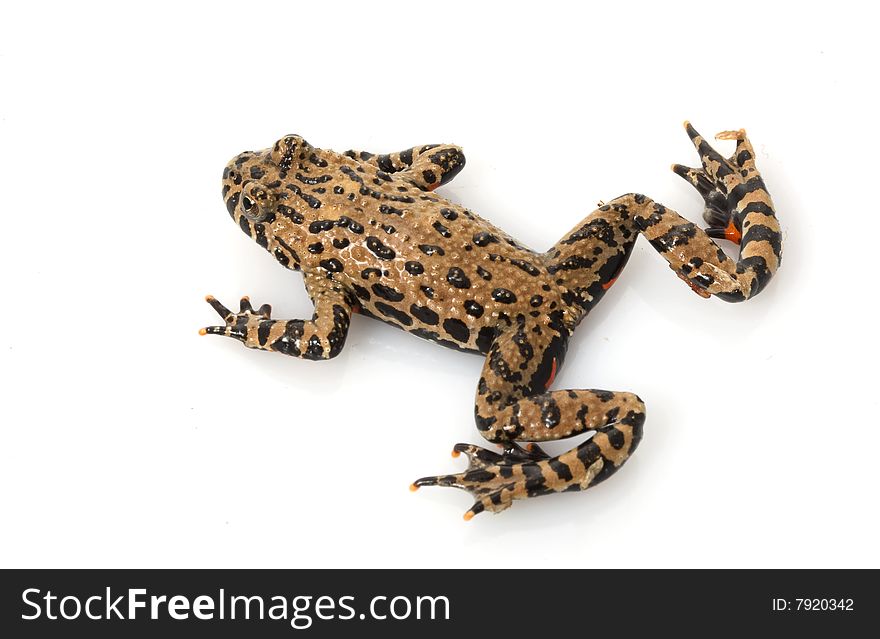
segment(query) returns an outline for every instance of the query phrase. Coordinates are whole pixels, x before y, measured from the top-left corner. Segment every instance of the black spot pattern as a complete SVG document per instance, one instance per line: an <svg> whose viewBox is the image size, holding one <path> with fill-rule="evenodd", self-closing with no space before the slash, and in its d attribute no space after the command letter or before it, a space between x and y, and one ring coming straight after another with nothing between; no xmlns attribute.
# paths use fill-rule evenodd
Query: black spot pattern
<svg viewBox="0 0 880 639"><path fill-rule="evenodd" d="M443 329L455 339L460 342L464 343L469 341L470 331L466 324L460 320L453 318L449 318L443 321Z"/></svg>
<svg viewBox="0 0 880 639"><path fill-rule="evenodd" d="M287 188L296 194L312 208L316 209L321 207L321 201L316 198L315 197L303 192L300 187L294 184L288 184Z"/></svg>
<svg viewBox="0 0 880 639"><path fill-rule="evenodd" d="M425 324L433 325L437 325L439 321L439 315L428 307L413 304L410 308L411 315Z"/></svg>
<svg viewBox="0 0 880 639"><path fill-rule="evenodd" d="M383 302L375 302L374 306L381 314L397 321L405 326L411 326L413 322L412 318L404 312Z"/></svg>
<svg viewBox="0 0 880 639"><path fill-rule="evenodd" d="M391 260L395 258L396 254L394 250L386 246L377 238L373 236L368 236L366 242L367 247L374 255L383 260Z"/></svg>
<svg viewBox="0 0 880 639"><path fill-rule="evenodd" d="M462 269L454 267L449 269L447 276L447 281L455 287L461 289L467 289L471 287L471 282Z"/></svg>
<svg viewBox="0 0 880 639"><path fill-rule="evenodd" d="M497 288L492 291L492 298L497 302L504 304L510 304L515 303L517 299L514 293L508 289L502 288Z"/></svg>
<svg viewBox="0 0 880 639"><path fill-rule="evenodd" d="M403 211L390 205L382 204L379 208L380 213L401 216L403 215Z"/></svg>
<svg viewBox="0 0 880 639"><path fill-rule="evenodd" d="M488 232L478 232L473 235L472 240L474 244L478 246L483 247L487 246L492 243L497 243L498 239L492 234Z"/></svg>
<svg viewBox="0 0 880 639"><path fill-rule="evenodd" d="M371 288L374 293L379 297L394 302L400 301L404 299L404 294L391 287L378 283L374 283Z"/></svg>
<svg viewBox="0 0 880 639"><path fill-rule="evenodd" d="M476 342L477 347L481 353L488 353L495 339L496 333L495 329L491 327L484 327L479 330Z"/></svg>
<svg viewBox="0 0 880 639"><path fill-rule="evenodd" d="M282 204L277 206L277 212L297 224L301 224L304 220L303 216L298 212L294 209L288 206Z"/></svg>
<svg viewBox="0 0 880 639"><path fill-rule="evenodd" d="M310 224L308 228L310 233L316 234L325 231L329 230L333 228L335 224L335 222L331 220L316 220Z"/></svg>
<svg viewBox="0 0 880 639"><path fill-rule="evenodd" d="M452 237L450 232L440 221L435 221L432 226L440 235L446 238Z"/></svg>
<svg viewBox="0 0 880 639"><path fill-rule="evenodd" d="M413 275L419 275L424 273L424 269L423 265L419 262L415 261L407 261L404 266L405 270L409 273Z"/></svg>
<svg viewBox="0 0 880 639"><path fill-rule="evenodd" d="M342 216L336 221L336 225L341 228L348 228L352 232L356 234L362 234L365 230L363 225L356 221L346 216Z"/></svg>
<svg viewBox="0 0 880 639"><path fill-rule="evenodd" d="M463 305L467 314L473 317L478 318L482 316L484 312L483 306L473 300L466 300Z"/></svg>
<svg viewBox="0 0 880 639"><path fill-rule="evenodd" d="M421 244L417 246L421 251L427 255L434 255L436 254L441 256L445 255L445 251L441 247L434 245L425 244Z"/></svg>
<svg viewBox="0 0 880 639"><path fill-rule="evenodd" d="M371 299L371 295L367 289L357 284L351 283L352 287L355 291L356 296L363 300L368 301Z"/></svg>
<svg viewBox="0 0 880 639"><path fill-rule="evenodd" d="M294 259L295 263L295 268L298 268L300 258L296 251L291 247L282 239L279 237L274 238L282 248Z"/></svg>
<svg viewBox="0 0 880 639"><path fill-rule="evenodd" d="M334 273L342 272L344 270L342 263L338 259L334 258L330 258L325 260L321 260L319 264L323 268L328 271Z"/></svg>
<svg viewBox="0 0 880 639"><path fill-rule="evenodd" d="M535 266L528 262L524 260L516 259L511 259L510 263L519 268L527 273L532 276L537 276L540 272Z"/></svg>

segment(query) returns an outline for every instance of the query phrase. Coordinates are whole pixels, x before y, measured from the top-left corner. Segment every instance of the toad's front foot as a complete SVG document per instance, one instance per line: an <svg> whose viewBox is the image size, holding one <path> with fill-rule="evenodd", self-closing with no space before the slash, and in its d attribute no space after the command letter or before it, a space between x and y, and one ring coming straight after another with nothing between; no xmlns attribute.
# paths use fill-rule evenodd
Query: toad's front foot
<svg viewBox="0 0 880 639"><path fill-rule="evenodd" d="M254 311L248 297L240 298L240 311L236 313L232 312L212 296L208 295L205 299L224 320L225 326L211 326L200 329L202 335L209 334L222 335L234 338L248 345L248 336L258 329L260 323L270 319L271 305L265 304Z"/></svg>
<svg viewBox="0 0 880 639"><path fill-rule="evenodd" d="M600 475L605 462L594 446L575 449L557 457L551 457L534 444L524 449L512 441L505 444L503 452L497 453L471 444L457 444L452 451L455 458L463 453L470 459L466 472L454 474L426 477L416 480L410 487L414 491L423 486L442 486L460 488L472 494L477 500L463 516L466 521L483 511L500 512L508 508L514 500L557 492L582 490L593 484Z"/></svg>
<svg viewBox="0 0 880 639"><path fill-rule="evenodd" d="M325 360L335 357L343 348L350 324L354 295L327 278L306 274L307 288L315 303L315 311L312 320L292 319L270 319L271 308L267 303L254 310L247 297L242 298L239 312L235 314L210 295L205 299L224 320L225 326L212 326L201 329L200 334L222 335L236 339L249 348L274 352L309 360Z"/></svg>

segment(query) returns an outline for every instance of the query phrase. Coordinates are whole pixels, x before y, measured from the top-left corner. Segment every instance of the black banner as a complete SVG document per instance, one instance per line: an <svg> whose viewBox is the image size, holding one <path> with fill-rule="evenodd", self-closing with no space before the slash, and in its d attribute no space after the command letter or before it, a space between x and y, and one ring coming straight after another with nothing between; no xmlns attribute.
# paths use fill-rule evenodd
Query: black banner
<svg viewBox="0 0 880 639"><path fill-rule="evenodd" d="M3 571L2 576L0 632L6 637L192 637L196 636L315 637L359 636L366 631L386 637L448 637L452 631L465 638L476 632L503 633L513 637L568 632L588 637L601 632L627 637L637 630L714 635L760 631L827 631L839 636L856 636L856 630L875 627L880 618L880 591L876 571L830 570L757 571L753 570L495 570L41 570Z"/></svg>

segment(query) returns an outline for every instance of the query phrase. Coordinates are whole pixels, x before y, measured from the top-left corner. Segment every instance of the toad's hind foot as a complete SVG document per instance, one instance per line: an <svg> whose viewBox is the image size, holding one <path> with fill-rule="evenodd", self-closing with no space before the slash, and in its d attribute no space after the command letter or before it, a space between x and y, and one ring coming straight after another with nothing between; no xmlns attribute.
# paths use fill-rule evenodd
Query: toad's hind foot
<svg viewBox="0 0 880 639"><path fill-rule="evenodd" d="M720 140L737 140L735 153L729 158L724 158L708 144L687 121L684 126L700 156L702 167L698 169L676 164L672 166L672 170L693 185L706 202L703 217L707 224L706 233L712 238L728 240L741 245L742 237L742 215L737 216L736 205L742 198L748 189L743 188L750 180L761 179L755 167L754 151L744 129L720 132L715 137Z"/></svg>
<svg viewBox="0 0 880 639"><path fill-rule="evenodd" d="M463 453L469 458L468 468L462 473L426 477L416 480L411 486L412 491L424 486L442 486L459 488L470 493L477 500L464 515L465 521L484 511L498 513L508 508L514 500L538 496L556 492L580 491L599 483L615 472L629 454L613 457L601 448L607 436L600 428L597 434L600 441L588 440L577 447L553 458L535 445L525 449L512 442L505 443L503 453L497 453L474 445L457 444L453 451L453 457Z"/></svg>
<svg viewBox="0 0 880 639"><path fill-rule="evenodd" d="M500 512L511 506L519 479L528 475L521 469L515 474L514 469L516 465L523 466L535 462L513 462L501 454L474 445L458 444L453 451L453 456L458 456L461 452L468 456L469 462L467 470L463 473L426 477L416 480L411 486L412 491L424 486L443 486L460 488L470 493L477 500L464 516L465 520L471 519L474 515L486 510Z"/></svg>

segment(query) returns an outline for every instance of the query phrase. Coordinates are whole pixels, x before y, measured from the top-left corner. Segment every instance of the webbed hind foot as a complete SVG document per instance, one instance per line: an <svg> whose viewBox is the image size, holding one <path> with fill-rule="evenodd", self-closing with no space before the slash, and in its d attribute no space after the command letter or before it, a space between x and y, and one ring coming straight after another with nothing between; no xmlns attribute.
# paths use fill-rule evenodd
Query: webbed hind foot
<svg viewBox="0 0 880 639"><path fill-rule="evenodd" d="M742 239L742 216L736 216L731 196L737 186L744 184L750 179L758 176L754 159L754 151L744 129L720 132L714 137L719 140L737 140L735 153L729 158L724 158L705 141L689 122L685 122L685 128L700 155L702 167L698 169L676 164L671 167L674 172L692 184L706 202L703 217L707 224L706 233L712 238L725 239L740 245Z"/></svg>
<svg viewBox="0 0 880 639"><path fill-rule="evenodd" d="M467 469L462 473L424 477L415 481L409 488L414 491L423 486L441 486L458 488L467 491L475 498L475 503L463 514L466 522L483 511L498 513L509 508L514 500L538 496L551 493L584 490L613 474L623 462L630 451L619 451L611 446L607 437L613 427L597 430L598 441L588 440L561 455L552 457L534 444L525 449L513 442L506 442L502 454L469 444L457 444L452 451L455 458L464 453L469 461ZM639 436L642 419L638 420Z"/></svg>
<svg viewBox="0 0 880 639"><path fill-rule="evenodd" d="M518 451L527 452L517 445L512 454L494 452L478 446L467 444L457 444L453 449L452 455L457 458L463 452L468 458L468 466L465 472L454 474L424 477L413 482L410 489L415 490L423 486L443 486L459 488L468 492L477 500L463 516L466 521L484 510L495 512L501 512L510 506L513 500L517 482L516 476L521 477L525 476L522 466L535 463L519 456Z"/></svg>

